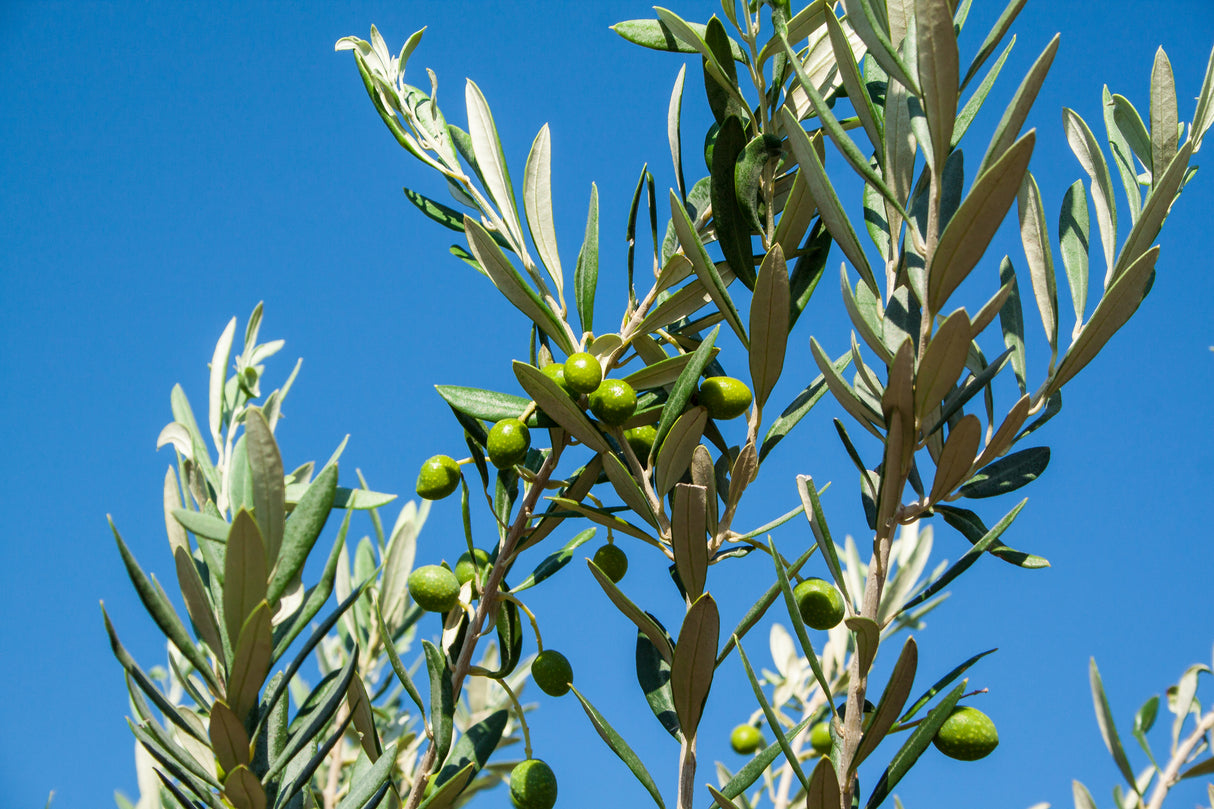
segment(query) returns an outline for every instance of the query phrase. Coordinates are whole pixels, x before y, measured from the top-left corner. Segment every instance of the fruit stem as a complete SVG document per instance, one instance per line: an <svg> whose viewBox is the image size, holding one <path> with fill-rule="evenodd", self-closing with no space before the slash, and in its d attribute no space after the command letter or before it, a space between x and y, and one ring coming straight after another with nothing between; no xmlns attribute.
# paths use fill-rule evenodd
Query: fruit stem
<svg viewBox="0 0 1214 809"><path fill-rule="evenodd" d="M565 444L555 444L530 485L523 502L501 545L498 556L485 583L484 590L479 606L471 620L452 671L452 704L458 703L464 680L471 670L471 658L480 638L486 617L495 612L501 595L500 586L515 549L527 528L537 502L560 459ZM436 746L431 742L415 771L415 776L405 809L417 809L422 800L426 784L436 763Z"/></svg>
<svg viewBox="0 0 1214 809"><path fill-rule="evenodd" d="M505 677L500 678L496 678L496 682L507 694L518 718L523 733L526 759L533 759L533 754L529 729L525 718L523 709L517 697L513 691L509 686Z"/></svg>

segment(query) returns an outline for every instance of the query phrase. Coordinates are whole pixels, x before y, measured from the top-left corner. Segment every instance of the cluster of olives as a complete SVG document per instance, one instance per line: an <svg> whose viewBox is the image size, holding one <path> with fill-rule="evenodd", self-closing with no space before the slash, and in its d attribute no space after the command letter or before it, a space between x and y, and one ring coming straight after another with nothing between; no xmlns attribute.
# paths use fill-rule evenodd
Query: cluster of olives
<svg viewBox="0 0 1214 809"><path fill-rule="evenodd" d="M554 362L546 365L540 370L571 397L586 396L586 404L595 418L608 427L621 427L635 414L638 406L637 393L629 383L621 379L604 379L599 360L587 352L575 352L562 363ZM753 401L753 394L745 383L732 377L716 376L702 380L698 392L698 401L713 419L730 420L745 413ZM524 461L531 442L529 429L521 419L510 417L496 422L487 434L486 451L489 460L497 469L509 469ZM417 494L425 499L436 500L447 497L459 487L461 465L450 456L436 455L426 461L419 472L416 487ZM637 457L648 457L657 436L656 428L650 423L625 430L622 435Z"/></svg>
<svg viewBox="0 0 1214 809"><path fill-rule="evenodd" d="M956 706L932 739L933 745L944 755L957 760L968 761L978 760L990 754L998 745L998 734L994 723L987 715L975 708L967 706ZM731 747L737 753L749 756L764 748L765 741L759 729L749 723L735 726L730 736ZM833 744L829 721L821 721L812 726L809 739L811 748L819 756L830 756ZM875 709L871 702L866 700L865 713L866 725ZM838 710L841 718L845 715L844 706L840 705Z"/></svg>

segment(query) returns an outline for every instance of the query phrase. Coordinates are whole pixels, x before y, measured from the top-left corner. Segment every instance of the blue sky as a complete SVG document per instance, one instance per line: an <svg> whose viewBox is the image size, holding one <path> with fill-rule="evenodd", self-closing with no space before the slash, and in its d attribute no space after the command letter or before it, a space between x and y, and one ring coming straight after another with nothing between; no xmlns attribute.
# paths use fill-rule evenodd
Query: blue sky
<svg viewBox="0 0 1214 809"><path fill-rule="evenodd" d="M402 184L436 193L432 179L395 145L371 108L349 54L332 52L337 38L379 27L392 50L421 25L430 26L410 68L437 70L440 105L462 125L463 77L473 77L488 98L517 178L538 127L551 122L558 235L568 267L580 242L590 182L599 183L605 253L599 317L615 319L606 300L623 289L624 217L641 162L649 161L661 191L672 184L664 113L681 58L634 48L606 29L618 20L652 16L645 2L180 4L15 1L0 7L0 282L0 404L9 450L0 481L10 503L0 580L0 727L0 780L8 806L41 806L53 788L56 806L107 806L114 788L134 793L132 747L122 675L108 648L97 604L103 598L129 649L148 666L163 660L163 647L126 579L104 519L111 513L143 566L171 579L160 508L160 484L169 456L154 449L176 381L202 406L209 353L226 321L266 301L263 335L288 340L267 374L283 380L296 356L305 360L279 435L288 466L327 456L348 432L343 484L360 468L375 489L410 494L419 463L436 452L457 453L462 438L432 384L466 384L515 392L509 360L526 355L526 331L486 282L446 253L453 236L423 219L400 194ZM1101 357L1067 389L1065 410L1042 434L1055 453L1007 541L1050 558L1052 569L1026 573L986 558L960 580L919 637L921 685L975 652L998 646L970 680L991 689L981 705L999 724L1002 744L988 760L968 766L930 755L898 791L907 807L1070 805L1070 778L1083 779L1104 806L1118 777L1096 730L1087 683L1088 658L1096 656L1120 727L1127 732L1137 705L1209 655L1214 633L1208 512L1214 475L1211 233L1214 181L1205 169L1177 202L1161 237L1163 251L1152 296ZM1029 124L1039 129L1033 162L1053 232L1063 191L1082 174L1061 133L1061 106L1076 108L1099 133L1102 83L1145 110L1153 53L1162 43L1175 69L1182 118L1189 119L1214 37L1214 8L1205 0L1158 4L1036 0L1019 16L1017 45L972 138L980 149L1024 71L1057 30L1062 46ZM529 601L574 663L578 682L639 750L670 796L678 751L656 727L633 682L630 631L575 564ZM566 807L647 800L570 700L546 700L535 719L536 753L554 764ZM766 470L750 514L778 514L794 505L793 474L837 481L827 507L836 535L861 532L853 474L828 422L838 409L824 404ZM824 283L794 337L784 399L817 374L807 356L810 333L837 354L848 347L835 284ZM725 747L728 730L754 709L741 673L732 669L719 681L702 730L701 760L743 763ZM717 573L729 626L768 573L753 557ZM418 554L424 563L459 554L458 505L436 505ZM685 102L687 165L699 168L698 143L709 117L693 62ZM637 548L629 582L664 610L674 609L656 560ZM967 61L1000 9L977 0L961 45ZM1014 234L1002 234L984 262L993 272L1002 251L1024 260ZM936 558L957 558L967 545L938 527ZM705 20L718 4L700 1L676 7L688 19ZM810 540L803 523L776 536L791 547ZM1046 363L1040 340L1030 344L1030 374ZM1170 805L1193 805L1205 792L1175 792Z"/></svg>

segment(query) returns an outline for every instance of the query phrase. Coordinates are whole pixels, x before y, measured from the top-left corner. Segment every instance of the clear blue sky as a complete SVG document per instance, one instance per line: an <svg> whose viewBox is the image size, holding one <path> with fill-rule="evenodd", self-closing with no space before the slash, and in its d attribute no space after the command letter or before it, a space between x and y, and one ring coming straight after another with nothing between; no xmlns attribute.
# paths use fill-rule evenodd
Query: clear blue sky
<svg viewBox="0 0 1214 809"><path fill-rule="evenodd" d="M379 27L394 51L415 28L430 26L410 68L438 71L440 104L461 125L464 76L475 79L491 103L516 179L538 127L551 121L558 229L566 266L573 265L592 179L602 194L605 290L621 291L624 217L640 163L650 162L661 190L672 185L664 111L681 58L633 48L606 29L614 21L652 15L645 3L181 3L15 2L0 9L0 407L7 449L0 482L9 504L0 574L0 805L41 806L53 788L56 807L112 807L112 790L135 791L123 676L108 648L97 603L104 598L126 644L147 667L163 661L163 646L126 579L104 518L110 512L143 565L171 581L159 498L167 454L154 449L175 381L201 406L210 351L225 322L266 300L264 335L288 340L268 376L283 379L296 356L306 360L279 433L288 466L326 457L348 432L343 483L360 467L374 488L409 494L420 461L437 452L457 453L462 440L432 384L469 384L515 391L508 363L526 353L526 332L513 314L501 330L496 292L445 251L454 236L426 222L402 197L400 186L435 186L395 144L372 110L349 54L332 52L337 38ZM1098 658L1118 722L1127 734L1135 708L1195 662L1209 662L1214 625L1209 579L1214 563L1209 524L1214 446L1211 430L1214 174L1207 167L1181 197L1167 223L1155 289L1133 321L1067 391L1065 410L1043 433L1054 459L1006 541L1050 558L1052 569L1025 573L987 558L961 579L920 636L920 687L974 652L999 646L970 680L991 690L981 705L999 724L1003 744L988 760L967 766L932 754L898 790L907 808L1070 806L1070 778L1085 780L1103 806L1119 777L1096 732L1087 685L1087 658ZM1182 118L1189 119L1214 37L1214 7L1206 0L1163 3L1033 0L1019 18L1018 39L989 109L974 127L978 149L1032 59L1058 30L1063 43L1030 125L1039 127L1033 166L1049 212L1081 172L1061 134L1061 106L1072 106L1100 132L1103 82L1145 110L1153 53L1163 43L1175 69ZM670 796L678 753L641 701L632 671L633 632L574 566L531 599L549 637L573 659L578 681L644 757ZM534 719L536 749L559 773L563 807L645 803L647 796L599 741L572 699L546 700ZM837 482L826 505L837 535L862 532L854 479L822 406L765 472L753 515L781 512L795 504L794 473ZM733 668L718 683L702 731L701 760L742 764L725 746L727 731L754 709L741 675ZM837 354L848 346L829 272L792 344L806 351L810 332ZM715 570L729 627L768 571L758 557ZM459 553L458 505L443 502L422 537L419 562ZM654 557L636 549L630 590L673 618L676 606ZM685 102L689 167L708 117L695 62ZM977 0L961 46L971 56L1002 4ZM805 354L786 368L788 396L817 373ZM938 527L936 558L956 559L968 544ZM687 19L704 20L719 6L702 0L677 6ZM1004 239L986 256L992 272L1002 251L1021 257L1017 240ZM810 540L803 523L776 536L788 548ZM1174 792L1172 806L1193 806L1205 789ZM751 655L767 663L765 644L752 640ZM1038 340L1029 373L1046 364Z"/></svg>

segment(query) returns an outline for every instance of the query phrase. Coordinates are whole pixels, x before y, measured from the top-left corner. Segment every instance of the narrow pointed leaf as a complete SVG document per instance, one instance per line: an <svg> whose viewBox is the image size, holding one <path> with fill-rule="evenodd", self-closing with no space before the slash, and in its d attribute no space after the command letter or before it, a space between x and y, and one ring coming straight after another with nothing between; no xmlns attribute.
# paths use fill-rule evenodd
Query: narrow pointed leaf
<svg viewBox="0 0 1214 809"><path fill-rule="evenodd" d="M820 375L801 391L770 426L761 446L758 458L761 463L770 452L824 396L828 389L824 376ZM834 362L833 367L838 375L851 363L851 355L849 351Z"/></svg>
<svg viewBox="0 0 1214 809"><path fill-rule="evenodd" d="M266 599L267 589L266 558L261 535L251 513L242 509L236 514L229 532L225 561L224 618L230 642L235 645L244 623L262 601Z"/></svg>
<svg viewBox="0 0 1214 809"><path fill-rule="evenodd" d="M1116 248L1116 207L1108 168L1099 144L1084 120L1073 110L1063 108L1064 127L1069 145L1091 180L1091 191L1107 268L1105 288L1112 282L1113 260Z"/></svg>
<svg viewBox="0 0 1214 809"><path fill-rule="evenodd" d="M1188 168L1188 164L1193 152L1193 142L1185 143L1169 165L1163 170L1145 203L1140 217L1135 223L1123 247L1113 271L1112 277L1115 282L1135 262L1147 253L1183 184Z"/></svg>
<svg viewBox="0 0 1214 809"><path fill-rule="evenodd" d="M1003 156L1016 140L1034 102L1055 57L1060 40L1060 35L1055 36L1035 61L1012 98L993 134L992 139L978 169L979 175Z"/></svg>
<svg viewBox="0 0 1214 809"><path fill-rule="evenodd" d="M1108 703L1095 659L1091 657L1089 671L1090 684L1097 721L1104 742L1119 770L1131 788L1137 793L1137 785L1133 771L1128 761L1117 732L1111 710Z"/></svg>
<svg viewBox="0 0 1214 809"><path fill-rule="evenodd" d="M1027 0L1011 0L1008 4L984 40L971 64L961 86L966 86L994 50L1010 28L1016 17L1025 4Z"/></svg>
<svg viewBox="0 0 1214 809"><path fill-rule="evenodd" d="M1058 391L1096 356L1116 331L1128 321L1142 301L1154 273L1154 268L1160 249L1158 245L1149 250L1136 262L1126 269L1106 291L1091 318L1066 352L1045 392L1046 398Z"/></svg>
<svg viewBox="0 0 1214 809"><path fill-rule="evenodd" d="M271 624L271 612L268 605L263 601L256 608L246 621L240 631L228 677L226 694L228 703L237 716L247 722L246 718L258 705L258 696L269 672L274 645Z"/></svg>
<svg viewBox="0 0 1214 809"><path fill-rule="evenodd" d="M175 552L174 556L178 579L187 611L192 623L200 637L217 657L222 667L227 665L225 650L215 613L200 577L194 560L185 549L178 548Z"/></svg>
<svg viewBox="0 0 1214 809"><path fill-rule="evenodd" d="M638 682L652 711L665 730L681 743L684 738L674 705L670 681L671 677L671 667L644 632L638 631L636 645L636 669Z"/></svg>
<svg viewBox="0 0 1214 809"><path fill-rule="evenodd" d="M800 608L795 599L789 575L775 547L774 541L769 536L768 544L777 576L777 584L783 598L790 621L801 647L803 655L808 662L816 680L829 705L835 704L829 681L822 670L819 658L809 638L800 612Z"/></svg>
<svg viewBox="0 0 1214 809"><path fill-rule="evenodd" d="M430 683L430 729L435 752L435 760L444 761L450 749L453 729L453 718L455 709L452 690L452 673L445 654L436 646L428 640L422 640L425 654Z"/></svg>
<svg viewBox="0 0 1214 809"><path fill-rule="evenodd" d="M597 186L592 183L586 229L583 243L579 252L575 272L575 294L577 311L583 331L592 331L595 294L597 285L599 256L599 219Z"/></svg>
<svg viewBox="0 0 1214 809"><path fill-rule="evenodd" d="M286 521L281 547L266 594L267 600L273 605L299 575L326 523L333 506L337 490L338 469L336 464L328 464L309 485Z"/></svg>
<svg viewBox="0 0 1214 809"><path fill-rule="evenodd" d="M967 682L962 681L928 713L922 722L913 729L909 737L895 755L875 786L866 804L866 809L874 809L885 800L926 749L964 692Z"/></svg>
<svg viewBox="0 0 1214 809"><path fill-rule="evenodd" d="M224 410L224 388L230 351L235 334L236 320L234 316L228 323L217 342L210 365L208 422L212 439L216 447L222 447L220 432Z"/></svg>
<svg viewBox="0 0 1214 809"><path fill-rule="evenodd" d="M693 353L692 358L680 374L671 390L658 424L655 446L659 448L667 436L677 418L681 415L691 396L698 387L700 377L712 358L715 341L721 327L717 326L704 339Z"/></svg>
<svg viewBox="0 0 1214 809"><path fill-rule="evenodd" d="M551 176L551 135L546 123L536 136L526 164L524 178L524 205L529 230L539 255L559 291L563 286L563 276L556 239L552 199Z"/></svg>
<svg viewBox="0 0 1214 809"><path fill-rule="evenodd" d="M764 774L779 755L783 752L780 741L776 741L758 753L729 780L720 790L721 794L732 800L739 796ZM806 717L788 730L784 735L789 740L795 739L817 716L811 715Z"/></svg>
<svg viewBox="0 0 1214 809"><path fill-rule="evenodd" d="M597 452L610 453L611 449L605 438L594 427L579 407L559 385L535 367L515 360L513 364L515 375L523 389L536 401L540 409L574 437Z"/></svg>
<svg viewBox="0 0 1214 809"><path fill-rule="evenodd" d="M679 242L705 288L712 298L718 309L735 332L744 346L748 346L748 340L735 305L729 296L721 277L704 248L686 211L677 195L672 191L670 197L672 219Z"/></svg>
<svg viewBox="0 0 1214 809"><path fill-rule="evenodd" d="M482 225L465 215L464 224L470 250L495 286L511 303L554 340L565 353L573 353L575 349L573 344L558 318L521 277L496 243Z"/></svg>
<svg viewBox="0 0 1214 809"><path fill-rule="evenodd" d="M222 701L217 701L212 705L208 720L209 730L208 734L215 757L223 771L229 772L239 765L247 765L251 764L249 736L242 722L230 708Z"/></svg>
<svg viewBox="0 0 1214 809"><path fill-rule="evenodd" d="M592 573L612 603L648 637L665 660L673 665L673 652L665 633L649 615L641 610L630 600L619 589L589 558L587 562Z"/></svg>
<svg viewBox="0 0 1214 809"><path fill-rule="evenodd" d="M706 530L706 487L679 483L675 488L671 512L671 540L676 570L689 601L696 602L704 590L709 559Z"/></svg>
<svg viewBox="0 0 1214 809"><path fill-rule="evenodd" d="M604 470L613 487L625 505L633 512L649 523L652 527L657 528L657 519L648 499L628 469L614 453L606 453L602 455Z"/></svg>
<svg viewBox="0 0 1214 809"><path fill-rule="evenodd" d="M572 560L574 550L587 542L595 536L596 529L590 528L580 532L565 544L561 549L550 554L542 560L525 580L512 588L512 592L517 593L536 585L547 579L563 568Z"/></svg>
<svg viewBox="0 0 1214 809"><path fill-rule="evenodd" d="M949 297L967 276L981 258L1015 198L1026 170L1035 142L1035 132L1030 131L1013 145L986 171L979 175L941 236L929 270L928 283L929 308L934 313L942 310Z"/></svg>
<svg viewBox="0 0 1214 809"><path fill-rule="evenodd" d="M693 602L685 618L675 646L671 668L672 700L683 732L694 737L713 679L719 636L719 613L715 601L710 594L704 593Z"/></svg>
<svg viewBox="0 0 1214 809"><path fill-rule="evenodd" d="M754 693L767 720L768 726L777 738L777 742L787 761L803 787L808 791L809 783L800 765L799 759L792 747L788 735L784 733L780 723L757 678L740 642L735 637L735 644Z"/></svg>
<svg viewBox="0 0 1214 809"><path fill-rule="evenodd" d="M386 748L381 756L367 769L353 778L346 796L337 805L337 809L361 809L371 803L374 796L390 787L392 770L396 762L396 753L398 742L394 741Z"/></svg>
<svg viewBox="0 0 1214 809"><path fill-rule="evenodd" d="M981 424L978 418L972 414L966 414L951 428L938 461L936 473L929 496L929 502L934 503L946 497L967 478L977 456L980 444L982 431Z"/></svg>
<svg viewBox="0 0 1214 809"><path fill-rule="evenodd" d="M285 511L284 469L279 449L264 414L257 407L246 410L245 422L247 454L253 493L254 516L261 531L267 566L272 567L276 563L283 538Z"/></svg>
<svg viewBox="0 0 1214 809"><path fill-rule="evenodd" d="M828 177L814 145L801 125L787 109L782 107L780 111L781 122L788 140L788 144L805 175L807 184L829 232L860 276L875 294L879 294L875 278L855 232Z"/></svg>
<svg viewBox="0 0 1214 809"><path fill-rule="evenodd" d="M450 755L433 780L439 787L451 780L467 766L472 766L473 775L485 767L491 755L496 749L509 718L509 711L502 709L489 714L486 718L466 730L452 749Z"/></svg>
<svg viewBox="0 0 1214 809"><path fill-rule="evenodd" d="M954 580L977 561L989 549L998 542L999 538L1013 522L1027 502L1027 498L1018 504L984 535L956 562L907 603L899 610L900 614L928 600Z"/></svg>
<svg viewBox="0 0 1214 809"><path fill-rule="evenodd" d="M620 758L653 798L660 809L665 809L660 793L652 778L637 755L594 706L572 685L571 690L578 699L596 731L613 752Z"/></svg>
<svg viewBox="0 0 1214 809"><path fill-rule="evenodd" d="M972 498L980 498L997 496L1017 489L1033 481L1045 470L1050 458L1050 451L1048 447L1034 447L1008 455L982 469L957 491L961 496Z"/></svg>
<svg viewBox="0 0 1214 809"><path fill-rule="evenodd" d="M869 52L892 79L897 81L916 95L921 95L920 90L886 33L874 15L873 11L866 0L844 0L848 20L853 29L867 47Z"/></svg>
<svg viewBox="0 0 1214 809"><path fill-rule="evenodd" d="M922 423L930 410L939 405L963 373L972 337L969 318L963 308L953 313L940 325L924 353L915 376L914 385L914 414L917 422Z"/></svg>
<svg viewBox="0 0 1214 809"><path fill-rule="evenodd" d="M789 327L787 314L789 305L788 275L782 250L777 243L762 262L751 303L750 321L751 349L749 357L751 377L754 389L755 401L762 407L782 373Z"/></svg>
<svg viewBox="0 0 1214 809"><path fill-rule="evenodd" d="M1060 253L1067 278L1076 318L1076 323L1072 333L1073 341L1083 327L1087 299L1089 240L1090 235L1088 201L1082 181L1078 179L1065 193L1059 217L1059 231Z"/></svg>
<svg viewBox="0 0 1214 809"><path fill-rule="evenodd" d="M1179 119L1174 78L1170 62L1161 45L1156 53L1151 76L1151 101L1150 105L1152 157L1152 165L1161 169L1169 165L1177 152ZM1158 180L1160 175L1156 174L1154 179Z"/></svg>
<svg viewBox="0 0 1214 809"><path fill-rule="evenodd" d="M1031 172L1025 172L1018 196L1018 211L1021 239L1026 255L1035 297L1053 358L1057 357L1058 333L1057 292L1052 252L1039 189Z"/></svg>
<svg viewBox="0 0 1214 809"><path fill-rule="evenodd" d="M214 690L219 690L219 685L209 663L194 643L171 604L160 589L150 580L140 567L110 519L110 526L117 543L125 568L142 602L166 638L175 645Z"/></svg>
<svg viewBox="0 0 1214 809"><path fill-rule="evenodd" d="M421 696L408 671L407 667L403 664L391 635L385 623L378 602L372 607L379 631L391 666L401 684L418 709L420 716L425 719L426 710Z"/></svg>
<svg viewBox="0 0 1214 809"><path fill-rule="evenodd" d="M821 506L817 488L811 476L797 475L798 490L815 539L835 583L840 589L847 603L853 603L847 587L833 542Z"/></svg>
<svg viewBox="0 0 1214 809"><path fill-rule="evenodd" d="M810 776L809 786L807 792L807 809L834 809L840 805L841 796L839 790L837 775L832 762L829 756L822 756Z"/></svg>
<svg viewBox="0 0 1214 809"><path fill-rule="evenodd" d="M515 198L500 140L488 105L478 86L469 79L466 84L465 95L468 116L469 134L473 151L487 189L510 228L516 241L521 243L522 237Z"/></svg>
<svg viewBox="0 0 1214 809"><path fill-rule="evenodd" d="M734 647L735 638L742 638L763 617L768 609L782 593L782 584L777 580L751 607L735 627L717 657L716 666L720 665ZM796 574L817 548L816 544L811 546L789 565L785 571L786 578ZM791 516L796 516L802 509L792 511Z"/></svg>
<svg viewBox="0 0 1214 809"><path fill-rule="evenodd" d="M874 715L862 738L855 755L853 766L857 766L869 756L886 736L897 719L908 697L913 684L918 662L917 645L912 637L906 640L901 652L879 701Z"/></svg>
<svg viewBox="0 0 1214 809"><path fill-rule="evenodd" d="M656 461L655 492L663 498L683 477L690 465L695 448L698 446L708 420L707 411L704 407L695 407L680 415L658 448Z"/></svg>
<svg viewBox="0 0 1214 809"><path fill-rule="evenodd" d="M956 119L959 75L957 44L950 7L948 0L915 0L918 64L918 73L922 94L924 111L935 157L934 165L943 168L951 149L953 127Z"/></svg>

